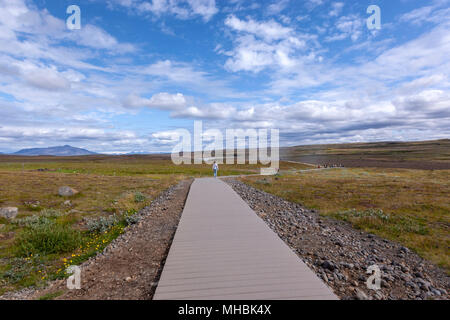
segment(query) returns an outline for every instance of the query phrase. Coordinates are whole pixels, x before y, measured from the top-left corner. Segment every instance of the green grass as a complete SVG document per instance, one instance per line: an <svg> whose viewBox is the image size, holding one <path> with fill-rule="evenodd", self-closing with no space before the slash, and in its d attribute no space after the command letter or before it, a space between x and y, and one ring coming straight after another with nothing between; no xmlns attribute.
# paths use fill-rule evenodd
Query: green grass
<svg viewBox="0 0 450 320"><path fill-rule="evenodd" d="M32 254L48 255L51 254L59 254L71 252L79 246L81 242L81 233L77 230L73 230L71 226L67 225L61 225L54 223L50 223L48 224L38 225L27 230L23 230L16 239L15 246L17 250L17 255L26 257Z"/></svg>
<svg viewBox="0 0 450 320"><path fill-rule="evenodd" d="M277 195L289 201L300 203L312 209L316 209L323 215L347 221L357 228L399 242L415 251L425 258L444 268L450 273L450 204L448 196L450 192L450 170L431 171L425 170L393 169L331 169L333 170L316 171L270 177L263 179L256 177L248 177L241 179L246 183L270 193Z"/></svg>
<svg viewBox="0 0 450 320"><path fill-rule="evenodd" d="M167 175L184 175L198 177L212 175L211 165L189 165L185 164L179 165L175 165L171 162L170 157L163 159L156 158L152 156L104 156L70 157L59 158L51 157L38 157L34 158L20 157L0 157L0 171L31 171L41 169L47 170L42 173L50 173L52 172L74 174L95 174L105 176L146 176L157 179ZM225 164L220 166L220 175L231 175L255 173L259 166L255 165L227 165Z"/></svg>

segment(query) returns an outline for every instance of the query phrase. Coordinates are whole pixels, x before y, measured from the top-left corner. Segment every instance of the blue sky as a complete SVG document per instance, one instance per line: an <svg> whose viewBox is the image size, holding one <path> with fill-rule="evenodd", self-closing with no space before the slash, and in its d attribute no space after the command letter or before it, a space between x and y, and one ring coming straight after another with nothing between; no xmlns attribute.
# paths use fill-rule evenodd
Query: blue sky
<svg viewBox="0 0 450 320"><path fill-rule="evenodd" d="M122 153L133 151L169 151L178 140L174 130L182 128L192 129L194 120L202 120L205 129L249 128L279 128L282 145L397 140L418 140L448 138L450 125L450 0L417 1L411 0L383 1L283 0L279 1L149 0L69 0L0 0L0 152L11 152L22 148L68 144L99 152ZM73 3L81 8L82 29L68 31L66 8ZM381 10L381 30L369 30L366 25L368 5L378 5Z"/></svg>

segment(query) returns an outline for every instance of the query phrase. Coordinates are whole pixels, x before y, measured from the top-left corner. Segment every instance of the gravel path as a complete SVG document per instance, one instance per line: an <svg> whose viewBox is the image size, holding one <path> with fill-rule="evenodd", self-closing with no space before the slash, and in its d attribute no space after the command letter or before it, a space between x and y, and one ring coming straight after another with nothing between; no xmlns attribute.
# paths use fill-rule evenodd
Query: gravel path
<svg viewBox="0 0 450 320"><path fill-rule="evenodd" d="M290 247L309 267L329 285L341 299L358 299L362 300L371 299L381 300L388 299L449 299L449 277L442 270L401 245L355 229L345 222L321 217L315 212L308 210L297 204L288 202L276 196L260 191L234 179L224 179L249 205ZM368 267L376 264L381 270L381 290L371 290L367 288L366 281L370 275L366 273Z"/></svg>

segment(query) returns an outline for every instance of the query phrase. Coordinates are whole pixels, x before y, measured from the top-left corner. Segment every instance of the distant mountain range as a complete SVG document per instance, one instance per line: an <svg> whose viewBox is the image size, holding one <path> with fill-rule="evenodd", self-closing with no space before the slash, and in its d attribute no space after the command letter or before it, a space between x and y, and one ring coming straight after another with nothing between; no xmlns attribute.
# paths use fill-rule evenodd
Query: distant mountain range
<svg viewBox="0 0 450 320"><path fill-rule="evenodd" d="M125 154L126 155L146 155L150 154L149 152L141 151L133 151Z"/></svg>
<svg viewBox="0 0 450 320"><path fill-rule="evenodd" d="M95 153L85 149L73 147L69 145L59 146L44 148L37 148L23 149L19 151L14 153L14 155L31 156L49 155L50 156L73 156L92 155L97 153Z"/></svg>

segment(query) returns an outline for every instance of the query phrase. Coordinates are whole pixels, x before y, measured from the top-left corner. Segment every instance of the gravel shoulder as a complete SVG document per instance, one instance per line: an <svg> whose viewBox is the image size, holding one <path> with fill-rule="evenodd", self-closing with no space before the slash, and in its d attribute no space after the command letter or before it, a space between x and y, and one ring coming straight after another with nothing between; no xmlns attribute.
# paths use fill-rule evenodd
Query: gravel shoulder
<svg viewBox="0 0 450 320"><path fill-rule="evenodd" d="M123 234L108 245L103 252L85 262L81 266L81 290L69 290L66 286L66 280L58 280L53 282L45 289L36 291L29 289L7 294L0 299L19 300L32 300L47 297L58 300L150 300L153 296L166 258L182 213L192 180L181 182L165 191L159 196L147 207L138 212L139 222L128 227Z"/></svg>
<svg viewBox="0 0 450 320"><path fill-rule="evenodd" d="M450 279L443 270L423 259L415 253L399 244L355 229L345 222L319 216L316 212L307 209L298 204L292 203L275 196L256 189L232 178L224 179L248 204L313 271L326 282L341 299L378 300L408 300L412 299L423 300L432 299L449 300ZM381 290L372 290L367 288L366 282L370 274L366 274L368 266L377 265L381 271Z"/></svg>

